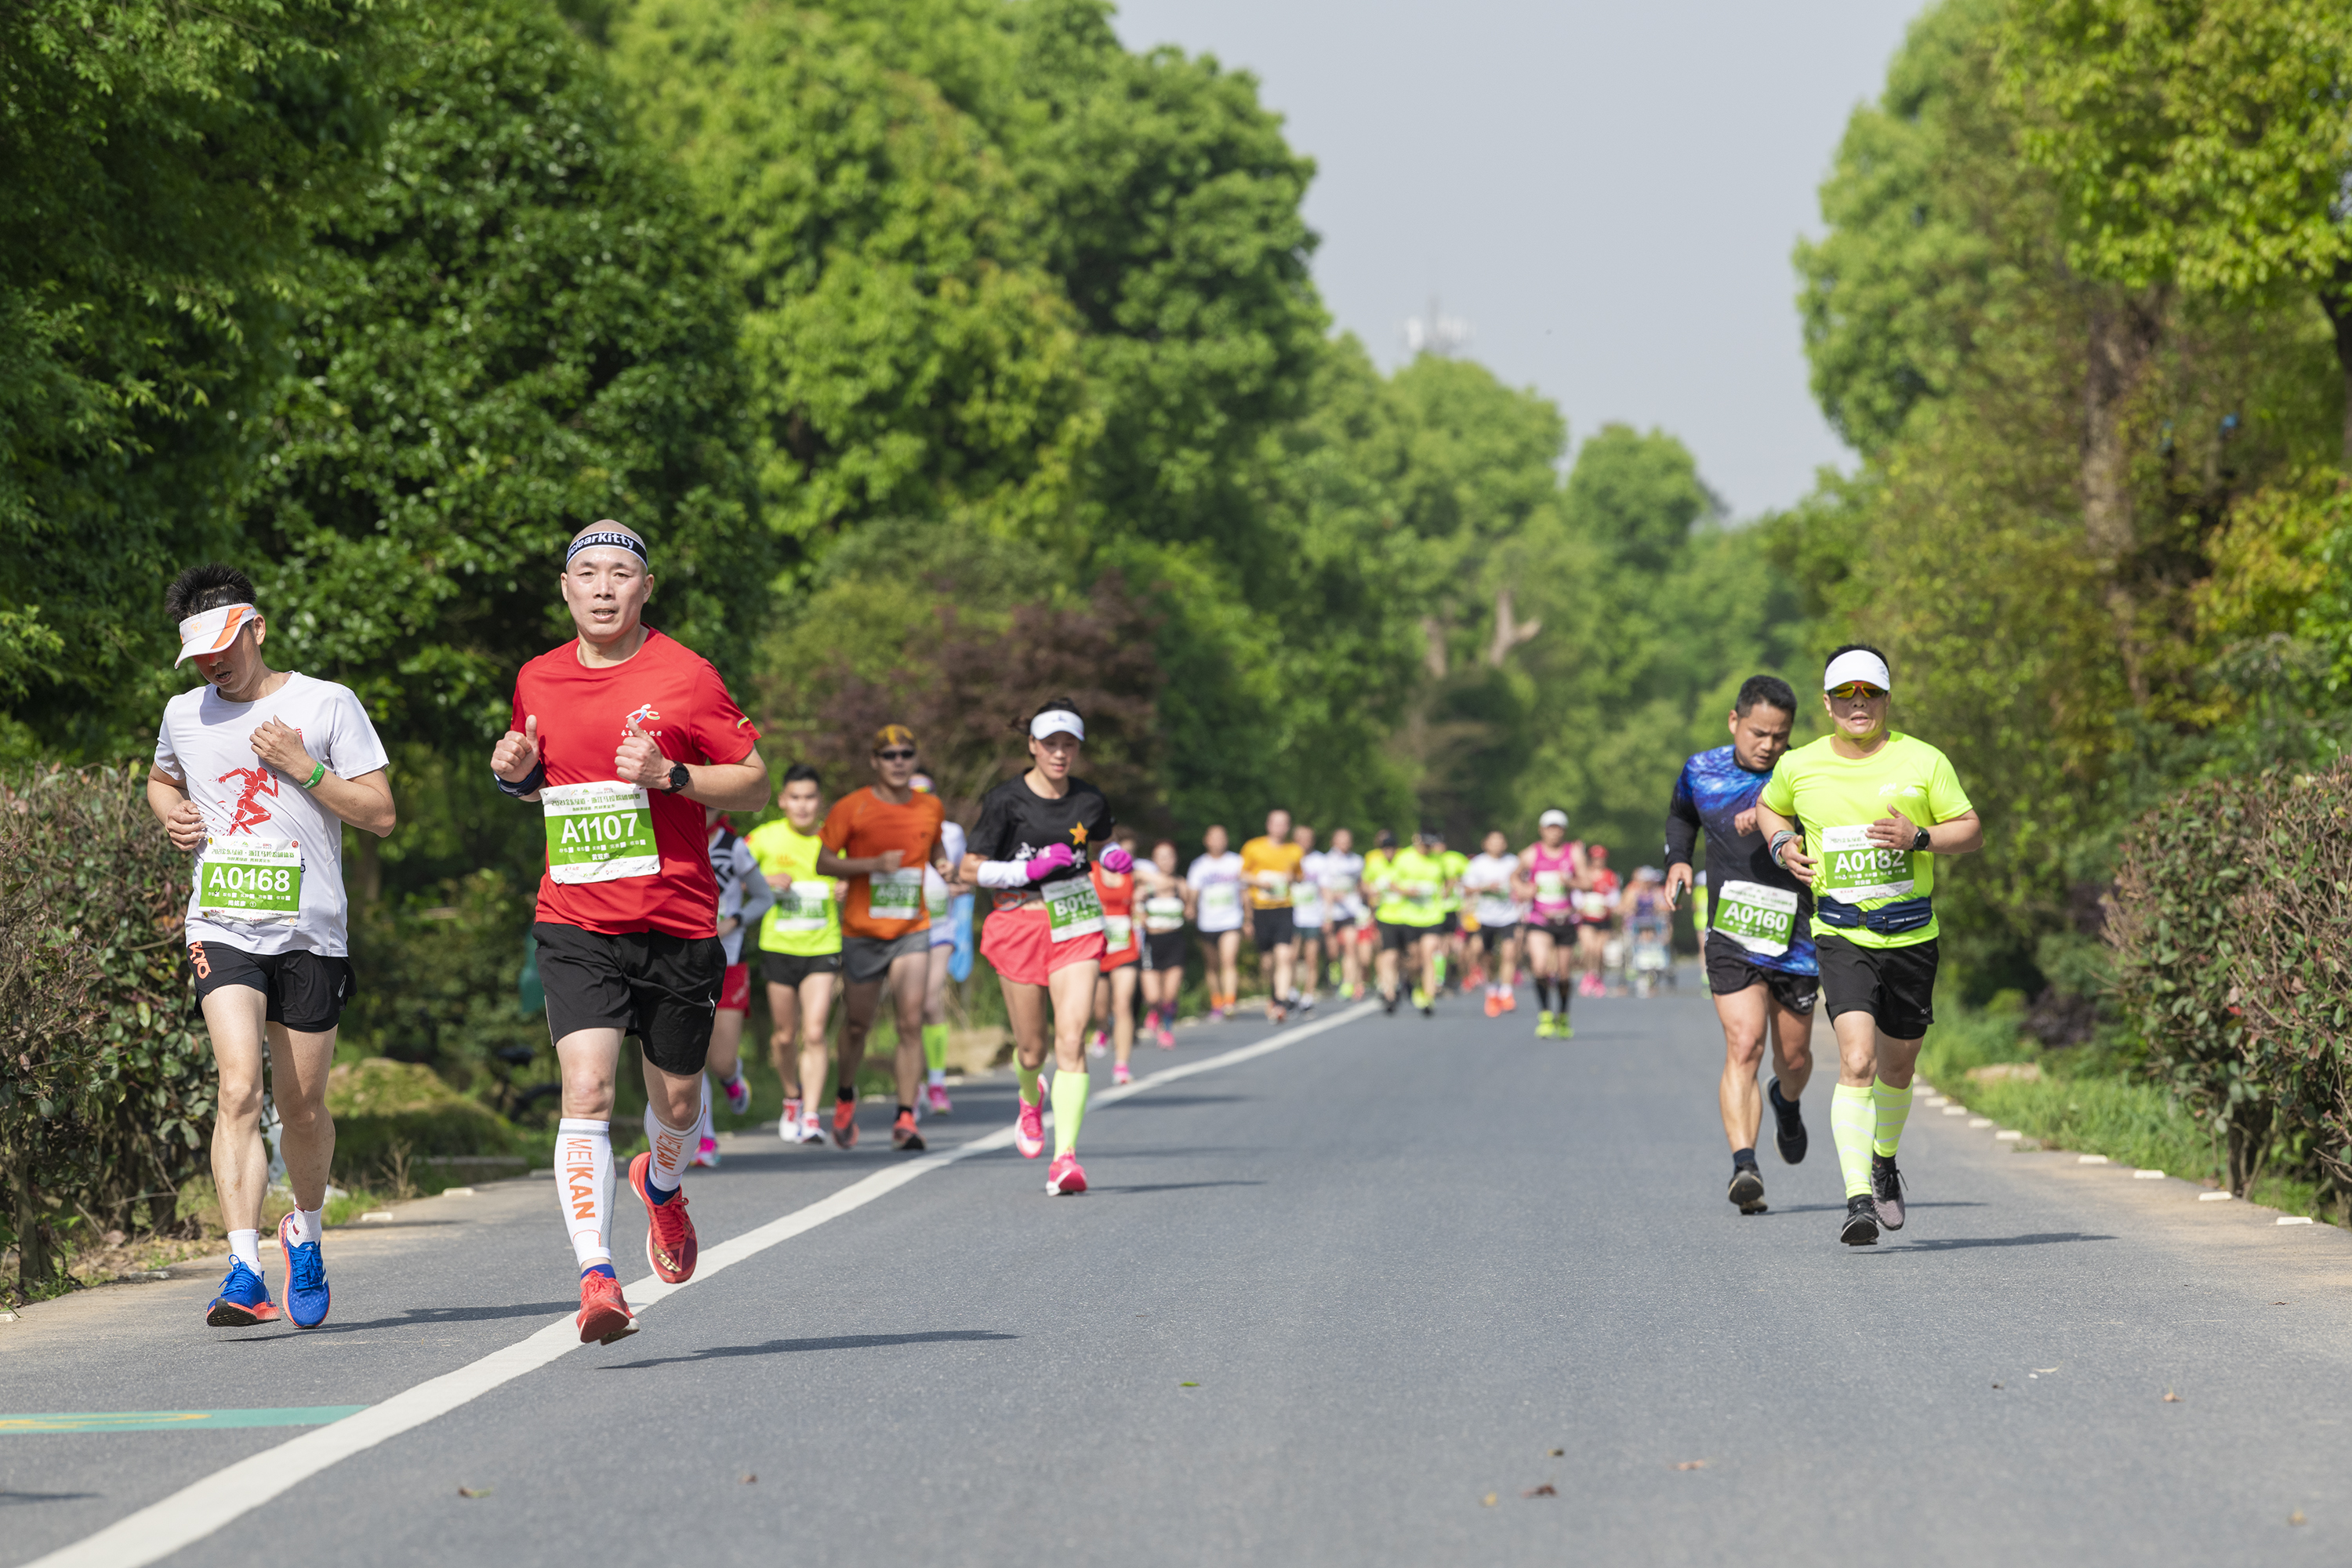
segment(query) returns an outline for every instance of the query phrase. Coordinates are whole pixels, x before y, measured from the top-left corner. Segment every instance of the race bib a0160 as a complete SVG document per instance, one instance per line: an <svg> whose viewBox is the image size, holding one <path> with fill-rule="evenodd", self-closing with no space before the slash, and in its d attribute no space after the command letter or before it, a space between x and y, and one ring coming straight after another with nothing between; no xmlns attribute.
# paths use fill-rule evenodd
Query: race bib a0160
<svg viewBox="0 0 2352 1568"><path fill-rule="evenodd" d="M1764 956L1776 956L1787 952L1791 942L1799 897L1793 890L1742 880L1730 880L1712 891L1712 929L1727 936L1748 951Z"/></svg>
<svg viewBox="0 0 2352 1568"><path fill-rule="evenodd" d="M541 792L550 876L557 884L584 884L657 875L661 866L646 789L616 781L602 782L544 787Z"/></svg>
<svg viewBox="0 0 2352 1568"><path fill-rule="evenodd" d="M877 873L870 878L869 915L877 920L911 921L924 910L923 875L919 867L888 873Z"/></svg>
<svg viewBox="0 0 2352 1568"><path fill-rule="evenodd" d="M1815 890L1846 904L1859 904L1868 900L1910 898L1915 889L1911 852L1870 842L1865 826L1838 826L1820 829Z"/></svg>
<svg viewBox="0 0 2352 1568"><path fill-rule="evenodd" d="M289 840L239 837L209 838L199 867L199 913L208 918L246 924L287 924L294 922L299 912L302 870L299 847Z"/></svg>
<svg viewBox="0 0 2352 1568"><path fill-rule="evenodd" d="M1059 942L1104 931L1105 918L1092 878L1081 876L1045 883L1040 890L1048 914L1051 940Z"/></svg>

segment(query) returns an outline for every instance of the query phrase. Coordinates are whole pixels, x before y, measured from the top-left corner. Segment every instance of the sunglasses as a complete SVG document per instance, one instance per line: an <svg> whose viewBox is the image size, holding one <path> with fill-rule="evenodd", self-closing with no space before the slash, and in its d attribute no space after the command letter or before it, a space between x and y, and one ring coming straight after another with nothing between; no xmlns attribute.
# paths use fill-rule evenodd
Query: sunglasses
<svg viewBox="0 0 2352 1568"><path fill-rule="evenodd" d="M896 762L909 761L915 759L918 753L914 748L897 747L877 751L874 755L880 760Z"/></svg>
<svg viewBox="0 0 2352 1568"><path fill-rule="evenodd" d="M1887 695L1885 690L1870 684L1856 681L1846 683L1829 690L1827 695L1835 700L1874 700Z"/></svg>

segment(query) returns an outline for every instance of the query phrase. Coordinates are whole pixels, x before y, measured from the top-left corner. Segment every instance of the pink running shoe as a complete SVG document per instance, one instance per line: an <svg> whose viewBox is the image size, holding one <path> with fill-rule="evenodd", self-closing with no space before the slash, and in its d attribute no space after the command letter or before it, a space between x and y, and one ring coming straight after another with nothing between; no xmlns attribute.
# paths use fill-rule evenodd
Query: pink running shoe
<svg viewBox="0 0 2352 1568"><path fill-rule="evenodd" d="M950 1100L944 1086L940 1084L930 1084L926 1087L925 1105L929 1114L945 1117L952 1115L952 1107Z"/></svg>
<svg viewBox="0 0 2352 1568"><path fill-rule="evenodd" d="M1165 1049L1173 1049L1176 1042L1171 1030L1164 1025L1157 1030L1157 1043L1160 1047Z"/></svg>
<svg viewBox="0 0 2352 1568"><path fill-rule="evenodd" d="M705 1137L699 1140L698 1150L688 1163L694 1167L715 1168L720 1163L720 1158L716 1139Z"/></svg>
<svg viewBox="0 0 2352 1568"><path fill-rule="evenodd" d="M1114 1065L1114 1085L1126 1085L1131 1083L1133 1076L1129 1066L1124 1062Z"/></svg>
<svg viewBox="0 0 2352 1568"><path fill-rule="evenodd" d="M747 1078L740 1072L733 1082L721 1084L730 1113L740 1116L747 1113L751 1101L751 1090Z"/></svg>
<svg viewBox="0 0 2352 1568"><path fill-rule="evenodd" d="M1049 1195L1074 1195L1087 1192L1087 1178L1074 1153L1064 1153L1056 1157L1050 1166L1045 1189Z"/></svg>
<svg viewBox="0 0 2352 1568"><path fill-rule="evenodd" d="M1024 1159L1035 1159L1043 1153L1045 1147L1043 1116L1043 1088L1041 1084L1039 1101L1020 1100L1015 1131L1015 1147Z"/></svg>
<svg viewBox="0 0 2352 1568"><path fill-rule="evenodd" d="M1087 1053L1091 1058L1099 1058L1108 1053L1108 1036L1105 1030L1097 1028L1093 1031L1087 1044Z"/></svg>

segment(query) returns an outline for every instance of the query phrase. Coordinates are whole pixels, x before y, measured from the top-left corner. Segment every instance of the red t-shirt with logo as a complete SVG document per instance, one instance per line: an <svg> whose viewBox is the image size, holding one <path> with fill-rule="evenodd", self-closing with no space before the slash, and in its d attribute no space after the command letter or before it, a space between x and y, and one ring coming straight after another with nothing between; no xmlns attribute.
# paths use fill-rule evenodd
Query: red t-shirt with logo
<svg viewBox="0 0 2352 1568"><path fill-rule="evenodd" d="M548 784L561 785L614 781L616 753L633 718L671 761L702 765L744 762L760 733L734 702L716 668L670 637L651 629L637 653L622 664L591 668L580 661L576 639L528 662L518 674L511 723L517 732L534 716ZM691 938L715 935L719 890L709 859L702 805L655 788L647 792L660 868L657 874L596 882L558 884L543 871L536 919L605 934L655 930Z"/></svg>

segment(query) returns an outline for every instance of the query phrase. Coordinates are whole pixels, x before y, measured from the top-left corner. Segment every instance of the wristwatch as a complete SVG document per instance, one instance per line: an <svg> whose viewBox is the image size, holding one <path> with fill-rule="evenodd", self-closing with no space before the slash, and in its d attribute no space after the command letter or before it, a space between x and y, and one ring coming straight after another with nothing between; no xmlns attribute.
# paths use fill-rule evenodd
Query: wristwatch
<svg viewBox="0 0 2352 1568"><path fill-rule="evenodd" d="M1917 829L1912 847L1912 852L1916 853L1927 851L1930 841L1929 830L1924 826Z"/></svg>
<svg viewBox="0 0 2352 1568"><path fill-rule="evenodd" d="M676 794L687 787L690 781L690 773L687 765L681 763L674 763L667 775L667 793Z"/></svg>

